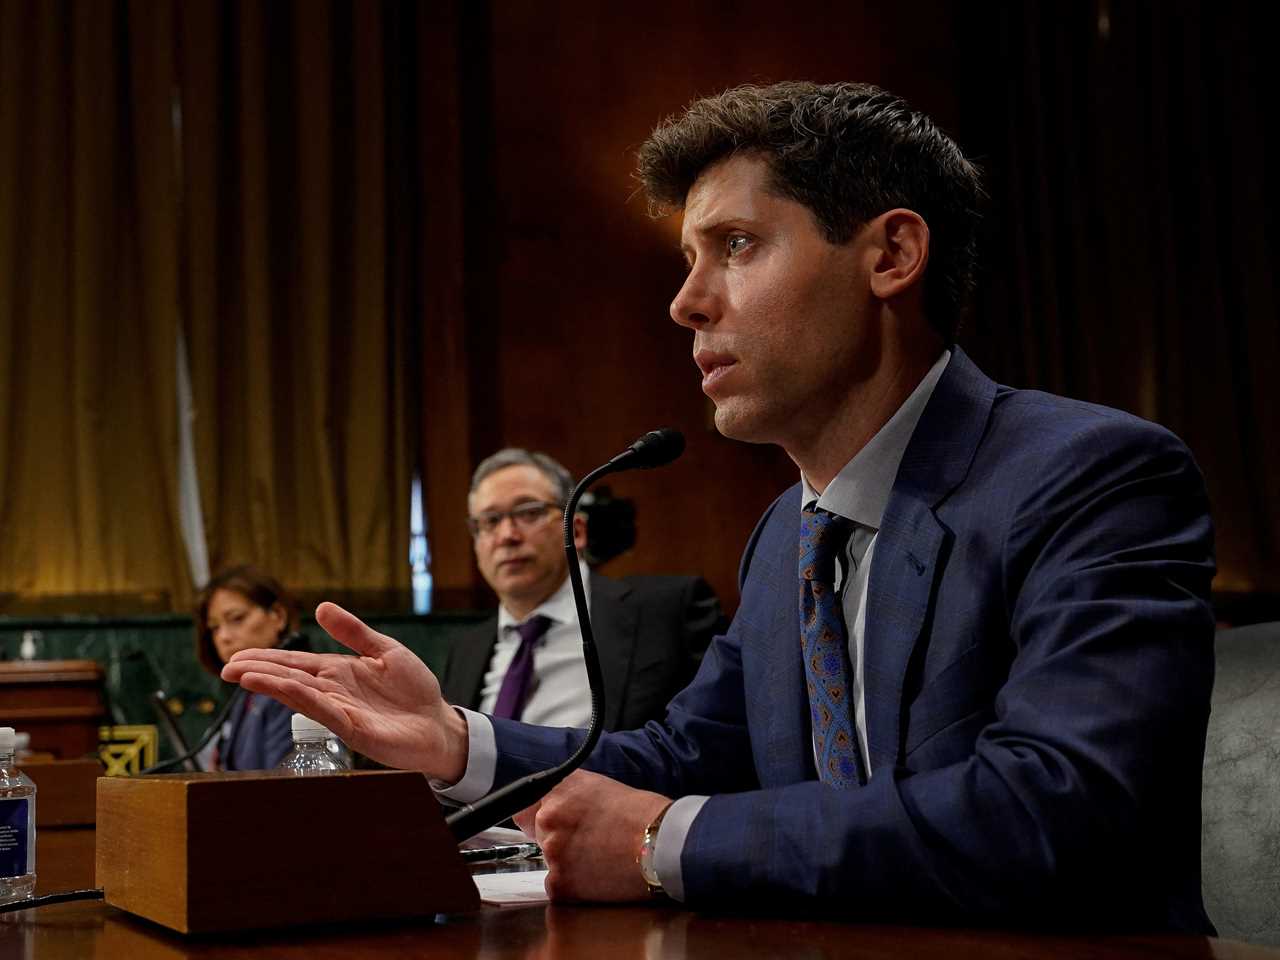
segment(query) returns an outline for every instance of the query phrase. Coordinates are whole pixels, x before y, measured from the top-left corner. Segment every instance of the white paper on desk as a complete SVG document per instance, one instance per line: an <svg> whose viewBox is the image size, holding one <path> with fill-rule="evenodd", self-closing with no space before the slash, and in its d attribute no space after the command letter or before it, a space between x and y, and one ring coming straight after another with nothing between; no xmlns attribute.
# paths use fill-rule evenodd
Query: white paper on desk
<svg viewBox="0 0 1280 960"><path fill-rule="evenodd" d="M532 905L549 902L545 890L545 881L548 871L544 869L478 875L473 878L479 890L482 902L499 906Z"/></svg>
<svg viewBox="0 0 1280 960"><path fill-rule="evenodd" d="M487 846L512 844L531 841L533 839L520 830L500 827L492 827L472 837L475 846L481 848Z"/></svg>

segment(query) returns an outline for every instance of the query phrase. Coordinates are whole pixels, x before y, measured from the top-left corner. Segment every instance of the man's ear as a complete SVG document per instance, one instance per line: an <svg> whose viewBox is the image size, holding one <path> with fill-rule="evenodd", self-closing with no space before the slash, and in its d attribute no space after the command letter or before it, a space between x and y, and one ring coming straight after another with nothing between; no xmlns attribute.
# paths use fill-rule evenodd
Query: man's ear
<svg viewBox="0 0 1280 960"><path fill-rule="evenodd" d="M883 300L895 299L914 287L920 287L929 256L930 242L930 231L923 218L913 211L897 207L874 218L866 227L868 240L877 252L870 274L870 286L874 295Z"/></svg>
<svg viewBox="0 0 1280 960"><path fill-rule="evenodd" d="M587 518L581 513L576 513L573 520L574 542L575 547L580 554L586 548L587 542Z"/></svg>

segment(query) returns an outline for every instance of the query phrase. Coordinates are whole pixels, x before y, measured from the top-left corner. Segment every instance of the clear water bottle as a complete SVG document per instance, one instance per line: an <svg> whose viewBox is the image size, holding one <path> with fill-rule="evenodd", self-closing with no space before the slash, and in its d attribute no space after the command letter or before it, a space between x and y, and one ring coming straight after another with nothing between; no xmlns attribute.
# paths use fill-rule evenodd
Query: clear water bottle
<svg viewBox="0 0 1280 960"><path fill-rule="evenodd" d="M329 749L329 741L335 739L330 731L322 725L299 713L294 713L291 722L294 747L278 765L278 769L289 770L298 775L318 775L345 771L350 767Z"/></svg>
<svg viewBox="0 0 1280 960"><path fill-rule="evenodd" d="M36 881L36 842L35 819L36 785L14 765L16 737L14 727L0 727L0 903L26 899L33 894Z"/></svg>
<svg viewBox="0 0 1280 960"><path fill-rule="evenodd" d="M344 770L348 770L353 769L353 758L351 752L341 740L331 735L329 740L325 743L328 751Z"/></svg>

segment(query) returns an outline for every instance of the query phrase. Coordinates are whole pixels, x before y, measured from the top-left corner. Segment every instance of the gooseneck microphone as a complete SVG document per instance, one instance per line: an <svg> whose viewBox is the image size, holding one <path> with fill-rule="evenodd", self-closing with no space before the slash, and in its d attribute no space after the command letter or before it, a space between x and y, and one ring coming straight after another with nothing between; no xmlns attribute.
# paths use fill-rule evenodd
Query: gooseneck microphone
<svg viewBox="0 0 1280 960"><path fill-rule="evenodd" d="M445 819L456 841L461 842L503 821L537 801L582 764L594 748L600 736L605 708L602 676L574 542L573 521L579 499L593 483L606 475L636 468L649 469L665 465L679 457L685 447L683 435L677 430L665 428L648 432L624 451L584 477L575 488L564 510L564 544L569 574L582 636L583 650L591 696L592 712L586 736L572 755L557 766L526 775L491 793L473 805L466 805Z"/></svg>
<svg viewBox="0 0 1280 960"><path fill-rule="evenodd" d="M685 443L683 435L677 430L670 428L661 428L647 433L632 444L624 451L610 460L609 464L587 477L580 486L581 490L575 492L575 497L580 493L584 492L589 483L608 472L635 468L650 469L668 464L678 458L684 451ZM612 464L612 470L605 469Z"/></svg>

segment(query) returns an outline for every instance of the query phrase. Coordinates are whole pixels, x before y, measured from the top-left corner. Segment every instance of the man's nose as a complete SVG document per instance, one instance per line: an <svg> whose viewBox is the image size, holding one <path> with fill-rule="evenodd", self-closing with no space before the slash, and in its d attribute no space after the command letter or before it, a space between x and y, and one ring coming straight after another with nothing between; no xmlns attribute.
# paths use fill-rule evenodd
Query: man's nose
<svg viewBox="0 0 1280 960"><path fill-rule="evenodd" d="M522 538L522 533L514 518L510 514L500 517L492 535L497 542L508 542L517 541Z"/></svg>
<svg viewBox="0 0 1280 960"><path fill-rule="evenodd" d="M704 271L694 268L689 273L680 289L671 303L669 310L671 318L679 325L693 329L701 327L713 322L717 311L715 297L710 288Z"/></svg>

